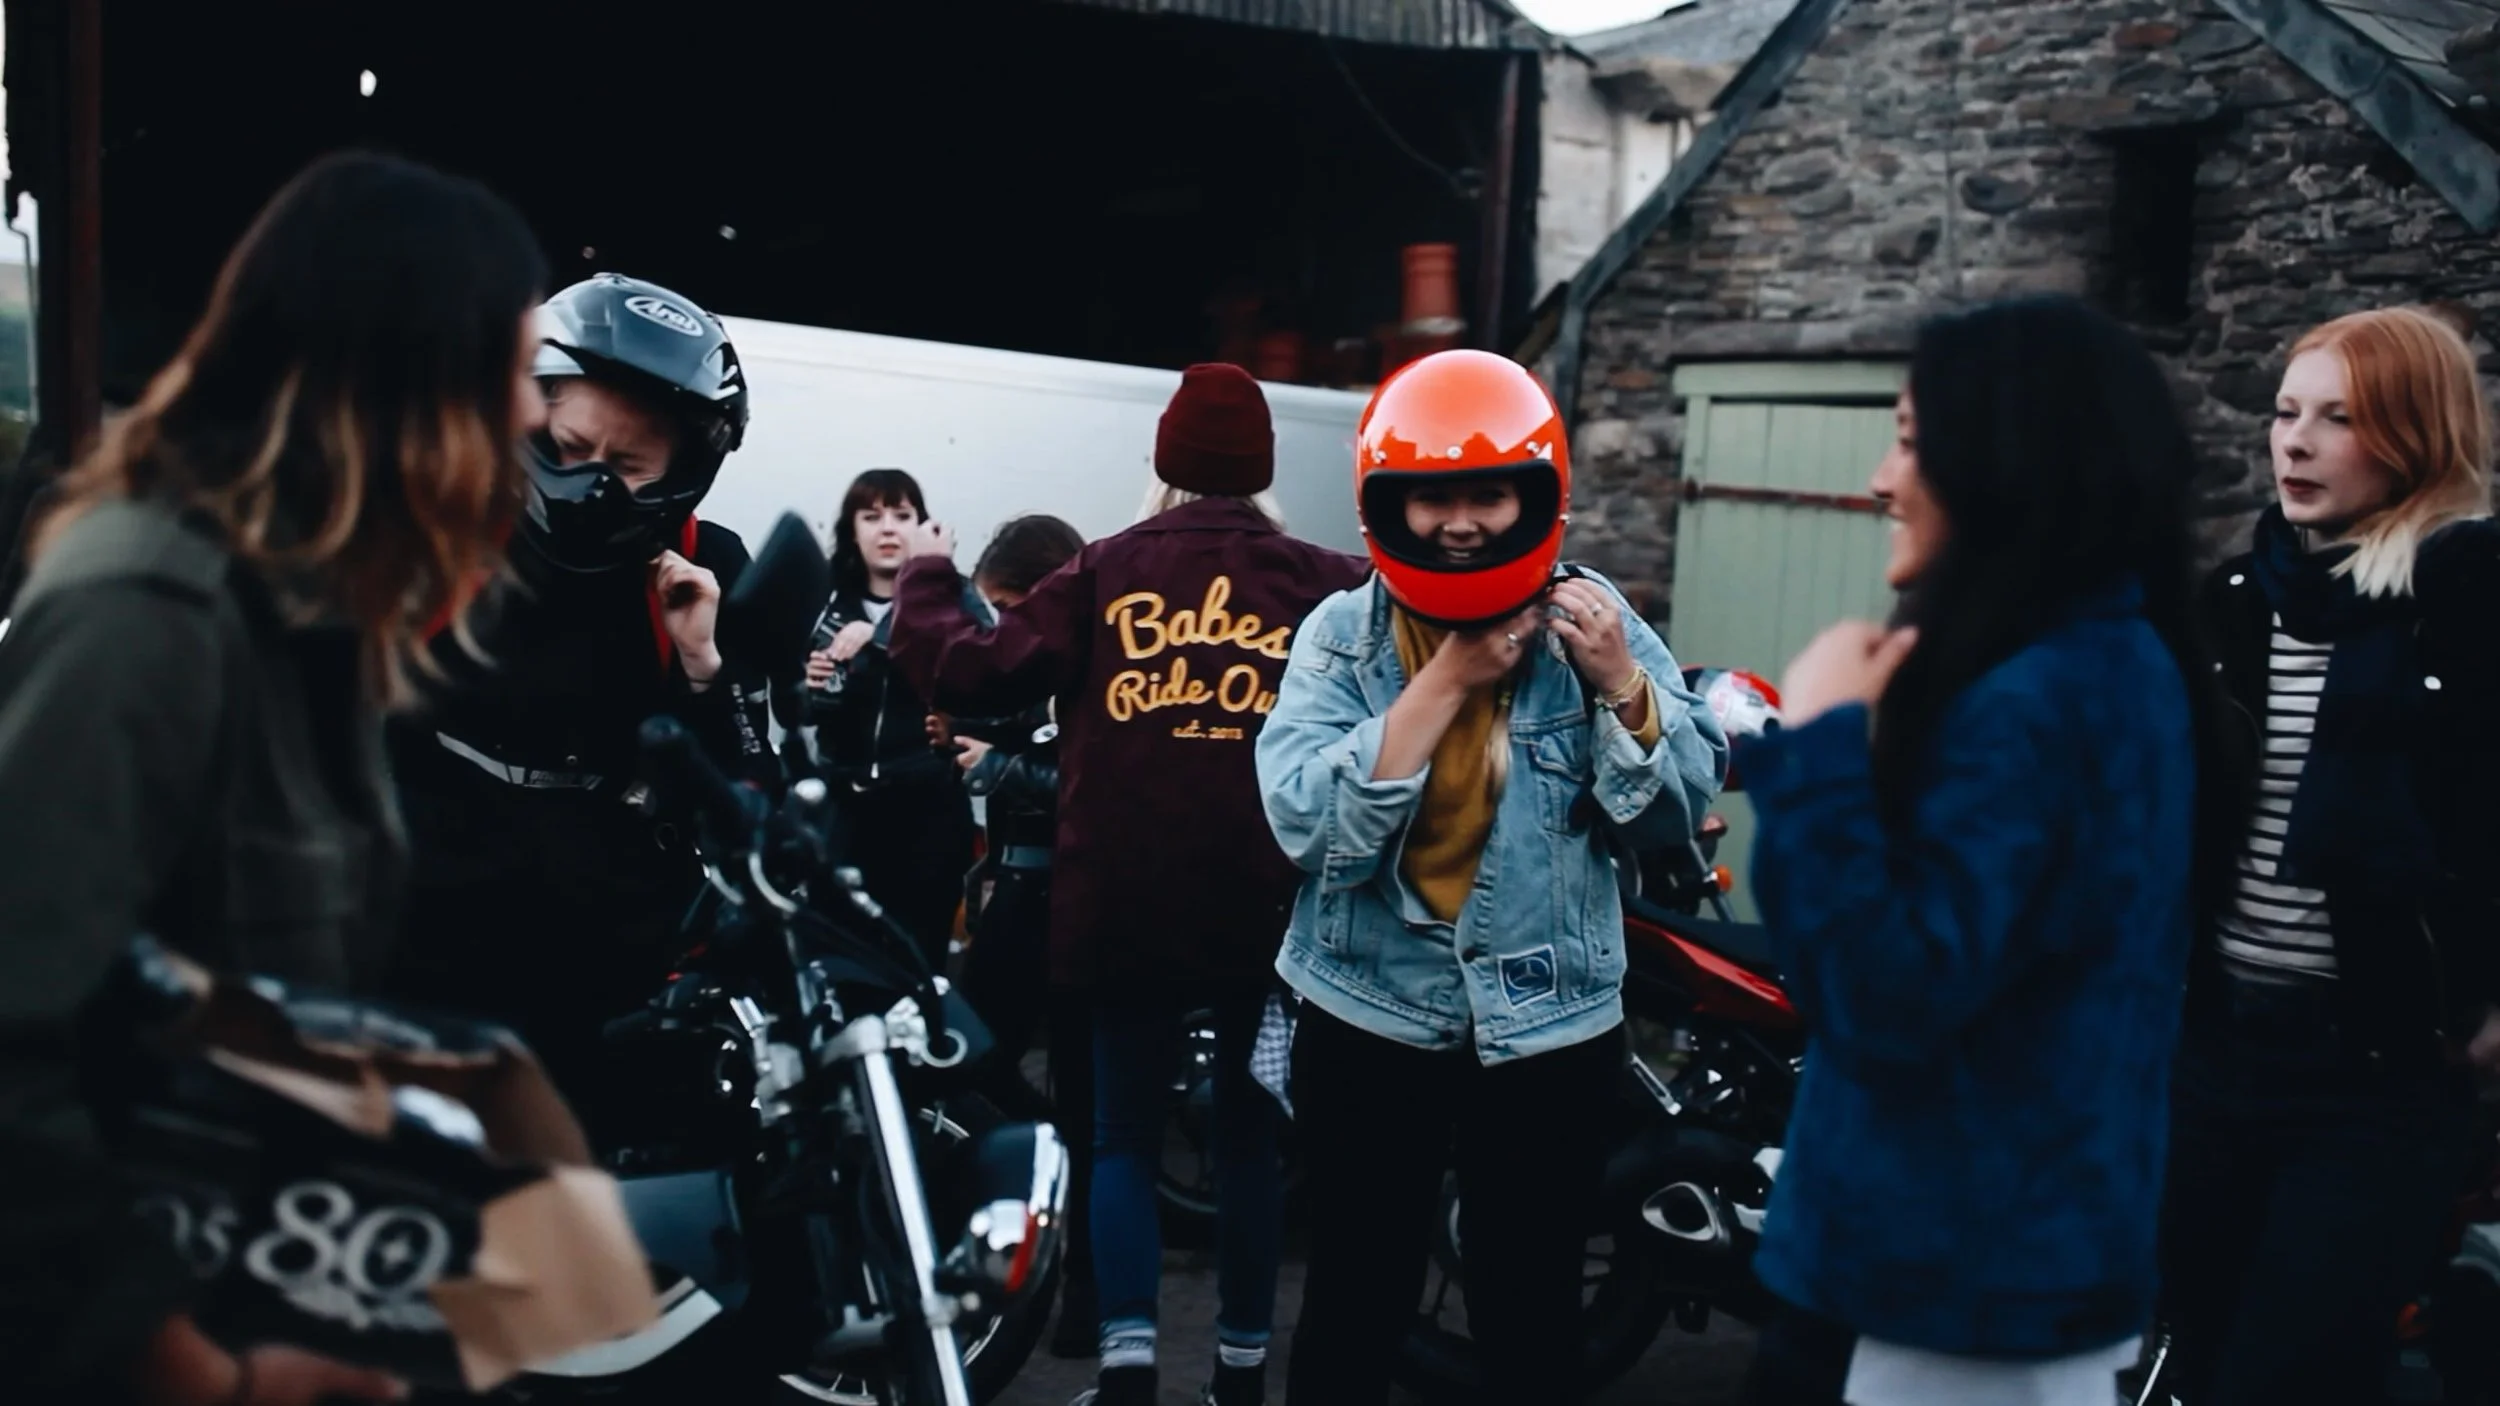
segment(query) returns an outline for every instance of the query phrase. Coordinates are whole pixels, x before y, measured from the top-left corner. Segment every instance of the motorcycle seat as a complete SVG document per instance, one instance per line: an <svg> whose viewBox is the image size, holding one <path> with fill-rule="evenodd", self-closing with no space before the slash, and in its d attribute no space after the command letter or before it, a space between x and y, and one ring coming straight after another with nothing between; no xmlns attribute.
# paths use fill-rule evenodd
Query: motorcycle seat
<svg viewBox="0 0 2500 1406"><path fill-rule="evenodd" d="M1671 911L1634 899L1632 915L1679 938L1706 949L1757 974L1776 980L1779 972L1766 927L1760 924L1713 920Z"/></svg>

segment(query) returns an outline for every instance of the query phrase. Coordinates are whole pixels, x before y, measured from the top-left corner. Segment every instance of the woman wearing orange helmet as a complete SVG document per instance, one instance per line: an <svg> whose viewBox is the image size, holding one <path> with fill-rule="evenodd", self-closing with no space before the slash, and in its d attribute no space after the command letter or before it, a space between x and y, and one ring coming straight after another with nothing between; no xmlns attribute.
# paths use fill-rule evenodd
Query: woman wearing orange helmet
<svg viewBox="0 0 2500 1406"><path fill-rule="evenodd" d="M1277 703L1256 750L1269 824L1305 876L1278 971L1303 998L1290 1081L1313 1204L1309 1274L1288 1392L1297 1405L1385 1401L1391 1358L1422 1294L1430 1222L1452 1154L1461 1184L1470 1329L1483 1351L1489 1400L1561 1401L1576 1391L1585 1208L1599 1189L1602 1113L1621 1062L1621 906L1608 846L1687 837L1723 778L1726 746L1715 720L1684 690L1667 648L1602 577L1559 566L1569 487L1569 451L1555 402L1526 370L1498 356L1461 350L1424 358L1383 384L1357 431L1356 489L1377 577L1318 606L1295 639Z"/></svg>

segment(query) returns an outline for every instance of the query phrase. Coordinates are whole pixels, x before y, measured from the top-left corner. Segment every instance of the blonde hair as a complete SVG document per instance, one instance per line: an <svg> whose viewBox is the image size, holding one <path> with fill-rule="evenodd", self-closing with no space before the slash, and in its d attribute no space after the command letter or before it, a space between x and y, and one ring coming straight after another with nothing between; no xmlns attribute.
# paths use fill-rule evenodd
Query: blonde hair
<svg viewBox="0 0 2500 1406"><path fill-rule="evenodd" d="M2422 541L2451 522L2490 516L2494 507L2490 482L2492 425L2471 349L2451 321L2421 308L2400 307L2353 313L2313 329L2293 347L2293 359L2316 350L2335 353L2346 371L2346 409L2361 449L2395 478L2402 490L2396 502L2359 520L2348 535L2355 548L2333 570L2349 577L2365 598L2410 595L2416 554Z"/></svg>
<svg viewBox="0 0 2500 1406"><path fill-rule="evenodd" d="M1150 478L1147 491L1133 521L1139 523L1206 496L1172 486L1158 476ZM1253 507L1280 533L1288 530L1284 512L1272 490L1263 490L1256 494L1237 498Z"/></svg>

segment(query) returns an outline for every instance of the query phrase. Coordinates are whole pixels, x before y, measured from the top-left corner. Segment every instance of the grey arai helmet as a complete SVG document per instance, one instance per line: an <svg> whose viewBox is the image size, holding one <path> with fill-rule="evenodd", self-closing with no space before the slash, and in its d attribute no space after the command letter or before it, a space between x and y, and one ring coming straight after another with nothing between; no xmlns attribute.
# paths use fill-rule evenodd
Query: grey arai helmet
<svg viewBox="0 0 2500 1406"><path fill-rule="evenodd" d="M542 308L534 374L543 381L578 376L606 384L666 416L676 429L676 449L662 478L633 492L610 466L595 461L566 466L546 434L532 436L526 454L532 491L522 530L550 564L579 573L640 566L677 541L684 524L713 483L726 456L741 444L749 416L748 388L738 357L720 321L691 300L655 284L604 272L549 297Z"/></svg>

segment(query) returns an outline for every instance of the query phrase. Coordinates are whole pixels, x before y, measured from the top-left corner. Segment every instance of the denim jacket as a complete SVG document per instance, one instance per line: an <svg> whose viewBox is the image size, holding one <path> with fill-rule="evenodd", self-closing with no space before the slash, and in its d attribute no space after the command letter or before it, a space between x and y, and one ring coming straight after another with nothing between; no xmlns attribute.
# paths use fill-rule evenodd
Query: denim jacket
<svg viewBox="0 0 2500 1406"><path fill-rule="evenodd" d="M1283 850L1305 874L1276 970L1298 992L1330 1015L1381 1038L1431 1050L1472 1047L1486 1065L1560 1049L1603 1034L1622 1020L1621 901L1606 830L1635 847L1688 838L1723 779L1727 747L1717 722L1681 684L1679 669L1658 636L1625 607L1631 655L1652 677L1662 735L1646 752L1610 711L1593 709L1578 677L1555 648L1533 648L1509 718L1511 767L1471 893L1455 924L1436 920L1398 871L1402 842L1429 775L1375 781L1385 713L1408 682L1394 642L1388 594L1375 582L1324 600L1296 636L1276 706L1257 743L1257 766L1267 817Z"/></svg>

